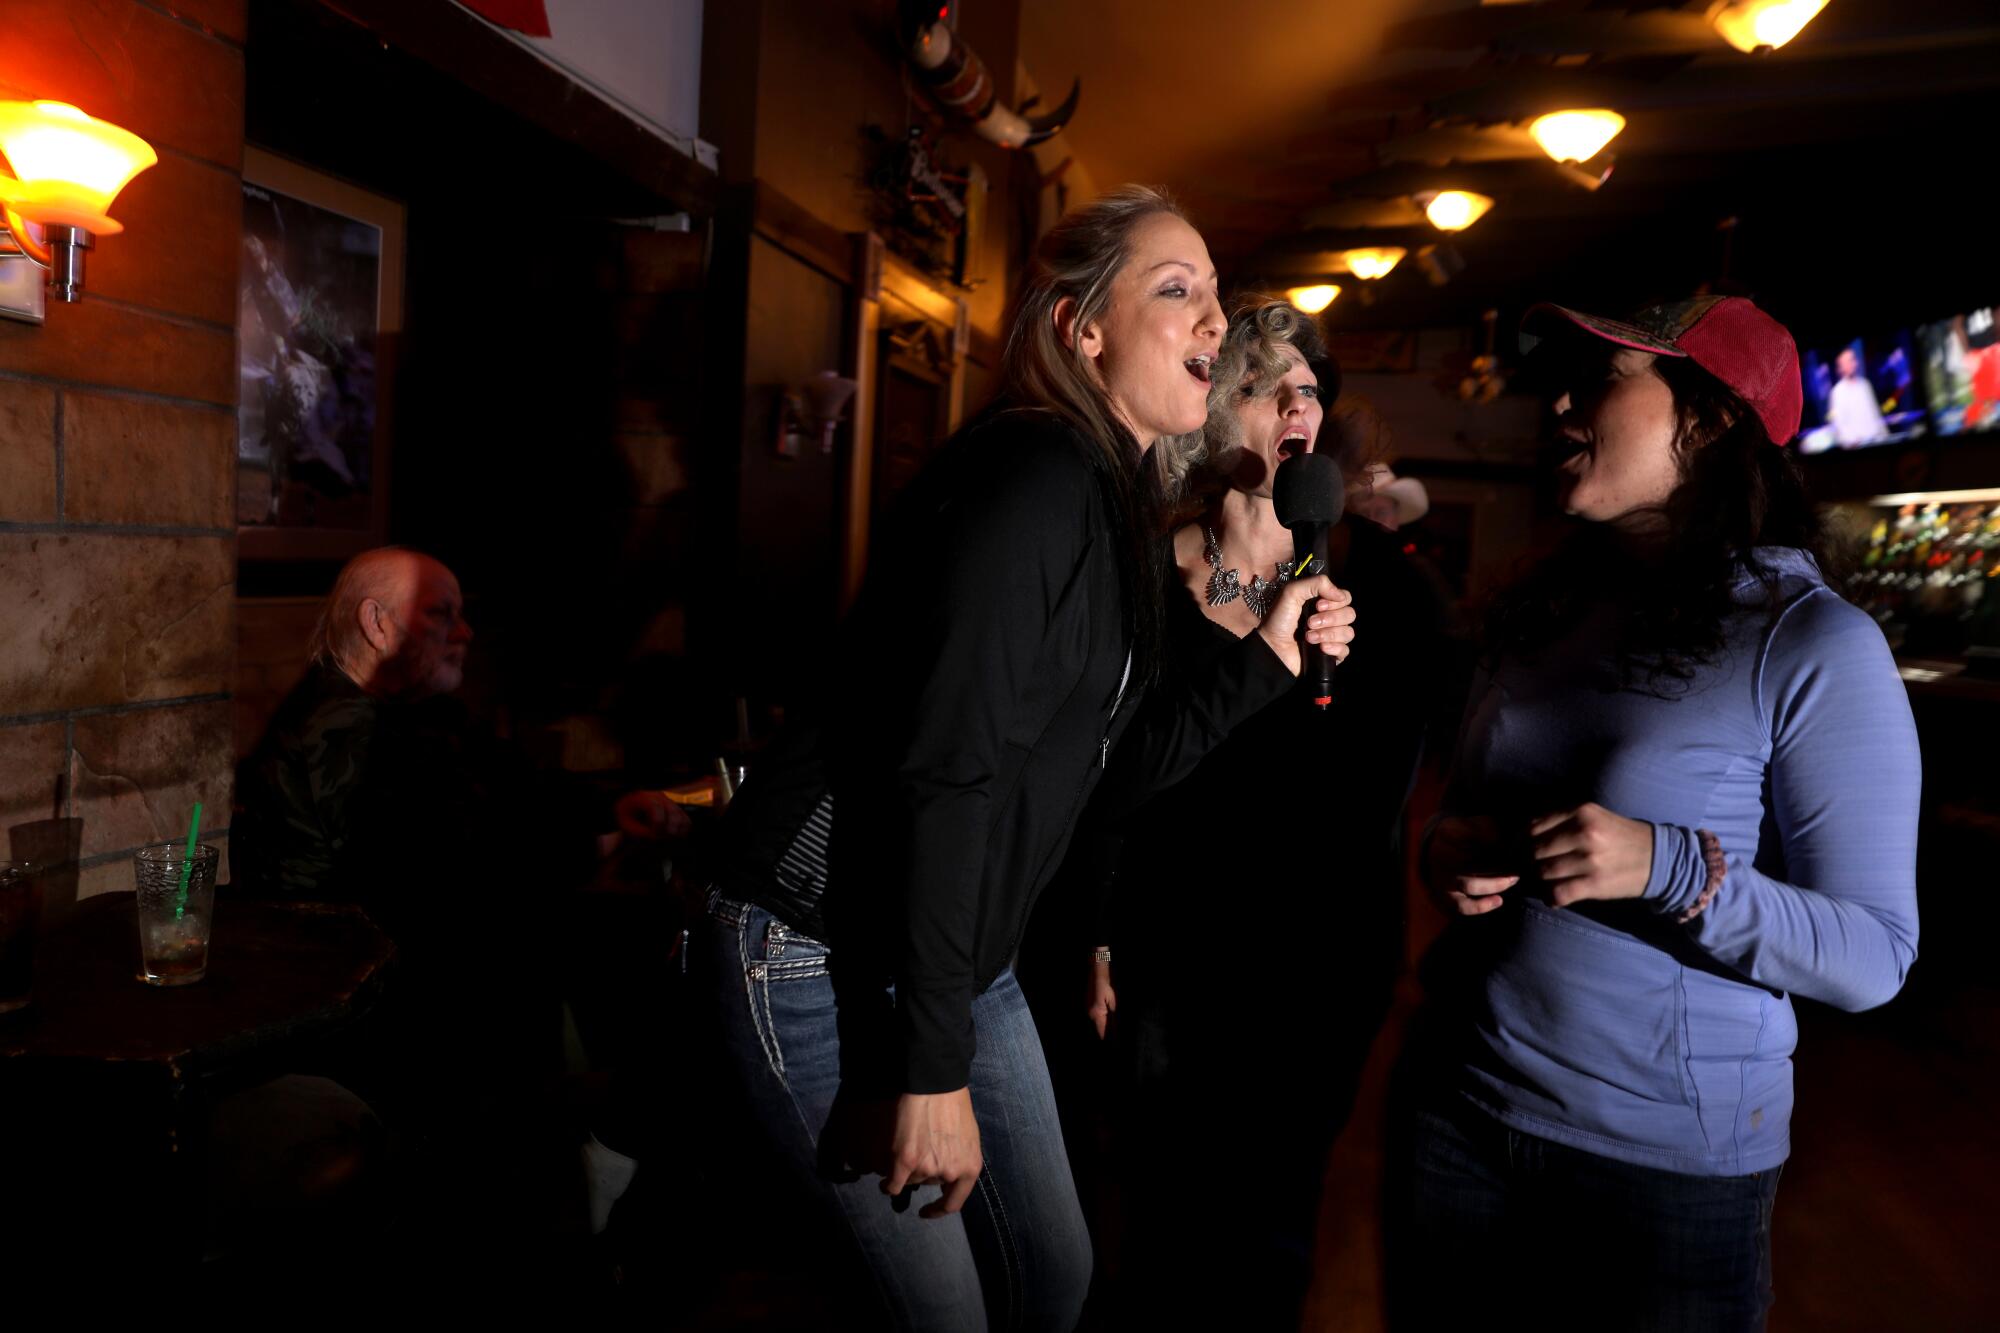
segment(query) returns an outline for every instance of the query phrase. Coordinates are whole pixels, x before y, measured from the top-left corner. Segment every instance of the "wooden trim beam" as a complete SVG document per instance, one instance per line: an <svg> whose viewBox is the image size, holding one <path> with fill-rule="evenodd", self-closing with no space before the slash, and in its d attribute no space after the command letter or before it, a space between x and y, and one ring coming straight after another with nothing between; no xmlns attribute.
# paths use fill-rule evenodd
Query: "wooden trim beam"
<svg viewBox="0 0 2000 1333"><path fill-rule="evenodd" d="M752 225L755 233L836 282L851 286L856 279L852 236L830 226L770 184L760 179L752 183Z"/></svg>
<svg viewBox="0 0 2000 1333"><path fill-rule="evenodd" d="M844 488L839 611L844 615L857 596L866 573L874 483L874 411L878 378L877 352L880 323L880 290L885 251L880 236L871 231L853 236L850 241L851 315L852 358L848 373L856 382Z"/></svg>

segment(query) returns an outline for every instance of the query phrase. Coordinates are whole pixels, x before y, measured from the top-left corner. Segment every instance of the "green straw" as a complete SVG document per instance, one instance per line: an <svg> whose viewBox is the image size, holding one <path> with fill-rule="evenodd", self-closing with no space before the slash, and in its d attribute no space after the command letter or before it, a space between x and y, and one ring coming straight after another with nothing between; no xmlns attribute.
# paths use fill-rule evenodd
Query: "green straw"
<svg viewBox="0 0 2000 1333"><path fill-rule="evenodd" d="M185 857L180 876L177 900L175 906L175 919L179 920L183 918L189 887L191 874L197 847L197 839L203 805L198 801L194 807L187 840Z"/></svg>

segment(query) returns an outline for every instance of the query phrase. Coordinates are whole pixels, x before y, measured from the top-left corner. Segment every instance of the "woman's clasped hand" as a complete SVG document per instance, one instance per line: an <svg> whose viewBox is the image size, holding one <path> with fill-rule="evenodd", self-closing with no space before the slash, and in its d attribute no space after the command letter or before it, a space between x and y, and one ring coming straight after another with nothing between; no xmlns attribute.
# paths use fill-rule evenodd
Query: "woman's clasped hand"
<svg viewBox="0 0 2000 1333"><path fill-rule="evenodd" d="M1557 908L1592 900L1606 901L1642 897L1652 873L1654 829L1647 821L1628 818L1593 802L1516 823L1511 836L1498 819L1484 816L1448 816L1436 821L1424 865L1424 879L1434 901L1446 911L1470 917L1499 909L1507 893L1530 875L1547 888L1547 900Z"/></svg>

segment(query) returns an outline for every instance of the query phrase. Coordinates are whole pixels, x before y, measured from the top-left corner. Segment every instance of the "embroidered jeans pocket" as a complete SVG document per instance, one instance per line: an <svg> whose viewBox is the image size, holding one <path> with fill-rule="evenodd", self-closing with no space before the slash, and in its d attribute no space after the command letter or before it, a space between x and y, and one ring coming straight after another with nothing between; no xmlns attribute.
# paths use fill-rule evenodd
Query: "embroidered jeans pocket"
<svg viewBox="0 0 2000 1333"><path fill-rule="evenodd" d="M793 1033L821 1018L831 1005L827 946L774 918L764 909L751 907L744 911L736 928L739 958L751 1021L771 1071L782 1080L786 1077L784 1033Z"/></svg>

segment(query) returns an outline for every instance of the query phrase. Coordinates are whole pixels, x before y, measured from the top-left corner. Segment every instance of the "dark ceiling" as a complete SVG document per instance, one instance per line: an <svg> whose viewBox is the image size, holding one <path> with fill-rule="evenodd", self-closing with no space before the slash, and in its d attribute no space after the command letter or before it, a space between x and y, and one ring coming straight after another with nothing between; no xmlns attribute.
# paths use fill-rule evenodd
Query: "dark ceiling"
<svg viewBox="0 0 2000 1333"><path fill-rule="evenodd" d="M1696 5L1571 0L1481 6L1461 0L1353 0L1349 3L1243 0L1227 10L1191 0L1026 0L1022 60L1046 87L1082 76L1085 100L1067 136L1102 186L1133 178L1166 184L1186 200L1228 274L1241 284L1270 285L1319 273L1323 252L1357 245L1451 245L1464 268L1440 286L1409 262L1364 292L1352 281L1329 318L1348 327L1449 323L1546 295L1618 307L1711 285L1750 292L1799 323L1929 316L2000 296L1990 186L2000 63L2000 5L1993 0L1834 0L1792 44L1750 57L1723 43ZM1566 106L1608 106L1628 117L1610 180L1593 193L1567 181L1524 133L1529 117ZM1411 192L1448 187L1475 189L1499 201L1486 219L1447 239L1413 216Z"/></svg>

